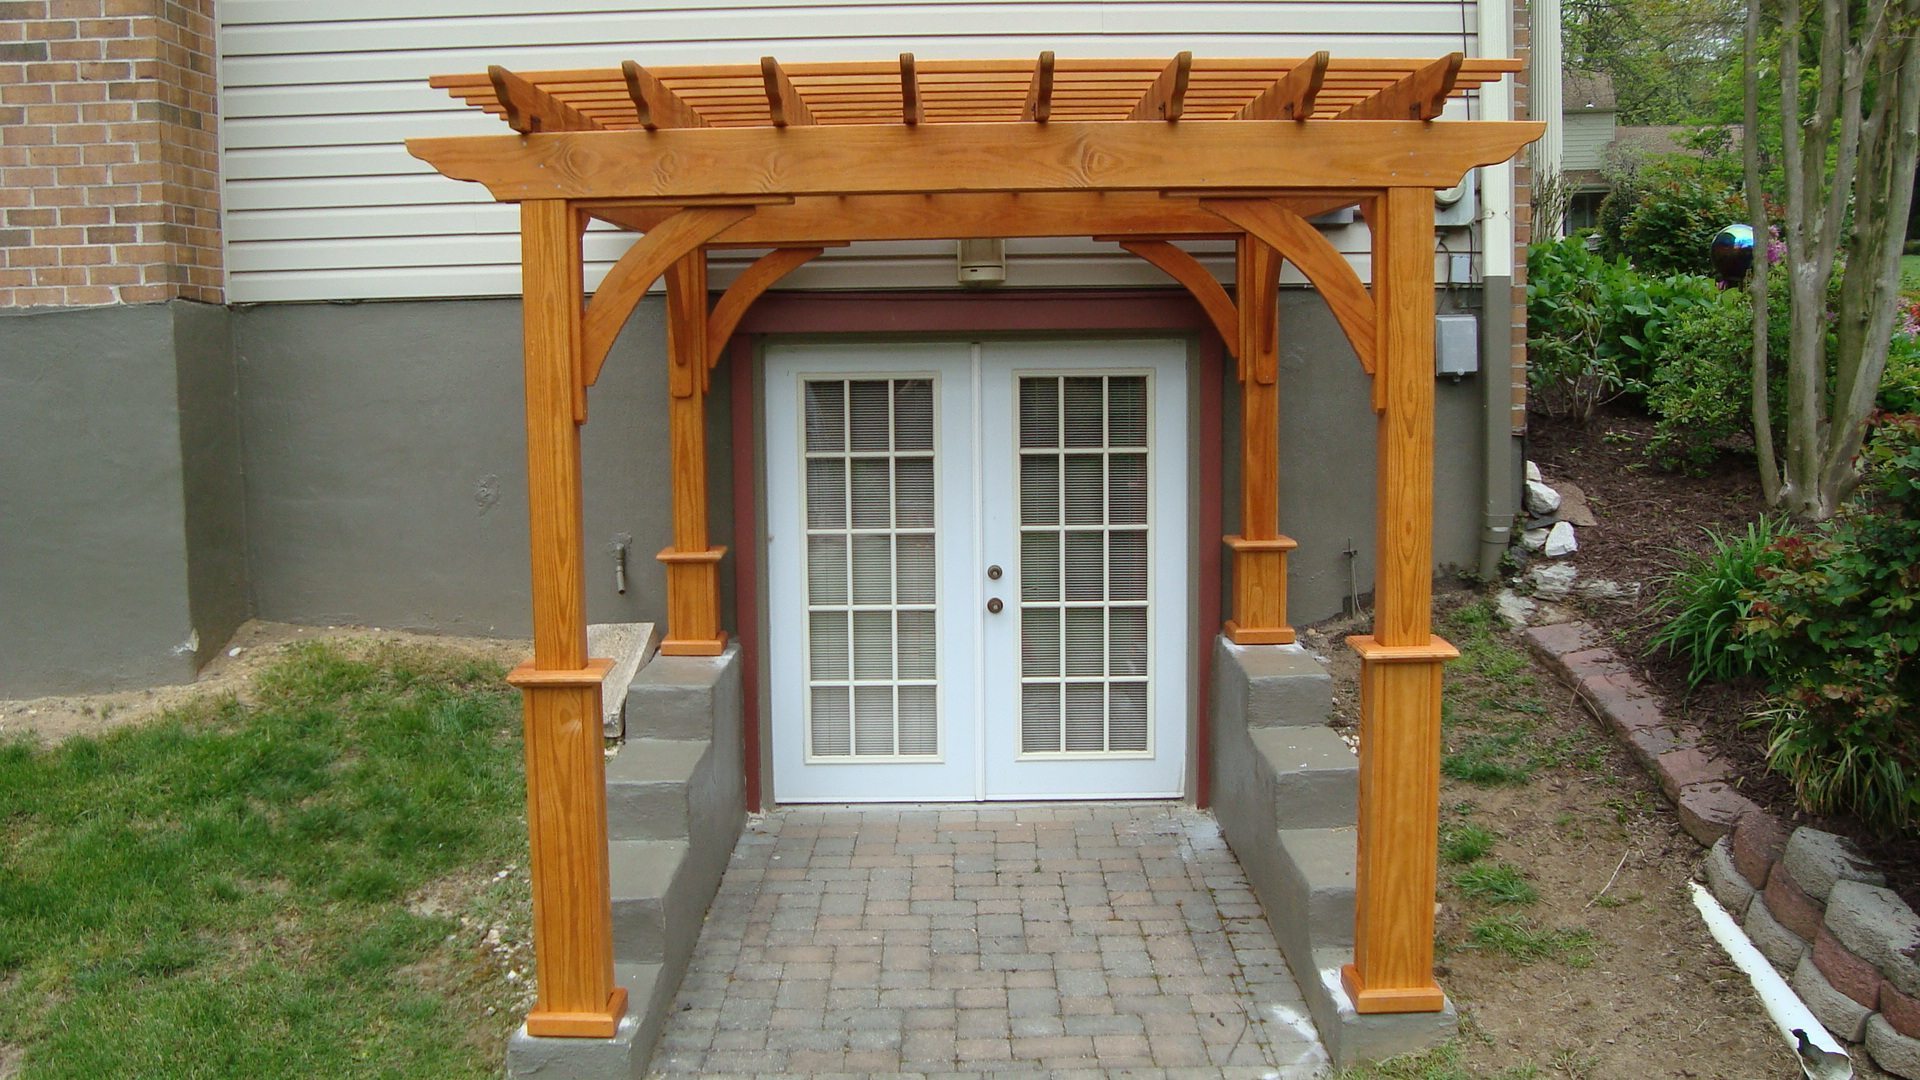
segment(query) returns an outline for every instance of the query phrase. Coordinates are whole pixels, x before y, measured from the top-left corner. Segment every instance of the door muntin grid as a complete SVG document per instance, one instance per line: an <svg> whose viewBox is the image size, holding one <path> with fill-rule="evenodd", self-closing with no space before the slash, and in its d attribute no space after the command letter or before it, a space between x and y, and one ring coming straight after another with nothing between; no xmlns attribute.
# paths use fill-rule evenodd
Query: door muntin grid
<svg viewBox="0 0 1920 1080"><path fill-rule="evenodd" d="M799 400L803 481L800 501L806 540L800 555L807 616L803 627L805 763L941 762L945 750L938 687L936 536L937 380L932 376L849 377L809 376L801 380Z"/></svg>
<svg viewBox="0 0 1920 1080"><path fill-rule="evenodd" d="M1154 755L1154 716L1149 681L1153 610L1149 601L1152 546L1149 481L1152 451L1152 378L1148 372L1019 373L1016 392L1017 516L1020 538L1018 759L1145 758Z"/></svg>

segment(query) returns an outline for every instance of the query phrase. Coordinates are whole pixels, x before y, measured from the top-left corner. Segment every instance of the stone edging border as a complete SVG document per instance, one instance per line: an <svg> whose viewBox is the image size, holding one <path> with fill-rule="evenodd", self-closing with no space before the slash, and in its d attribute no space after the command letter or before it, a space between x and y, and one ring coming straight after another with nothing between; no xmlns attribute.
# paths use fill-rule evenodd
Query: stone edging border
<svg viewBox="0 0 1920 1080"><path fill-rule="evenodd" d="M1898 895L1883 887L1886 878L1839 836L1804 827L1793 829L1735 790L1731 764L1712 753L1699 728L1665 718L1658 700L1587 624L1575 621L1529 628L1521 633L1527 644L1634 755L1676 807L1683 829L1708 851L1704 874L1717 899L1739 918L1750 937L1834 1035L1864 1046L1883 1071L1914 1080L1920 1075L1920 918Z"/></svg>

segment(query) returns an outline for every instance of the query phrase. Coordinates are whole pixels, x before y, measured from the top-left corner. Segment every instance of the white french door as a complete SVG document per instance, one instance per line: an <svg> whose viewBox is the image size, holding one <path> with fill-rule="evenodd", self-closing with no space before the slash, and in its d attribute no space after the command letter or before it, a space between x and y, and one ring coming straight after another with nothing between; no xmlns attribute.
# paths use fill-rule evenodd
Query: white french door
<svg viewBox="0 0 1920 1080"><path fill-rule="evenodd" d="M1174 340L774 345L766 357L766 453L769 583L768 661L775 799L790 802L1166 797L1183 794L1186 750L1186 496L1184 343Z"/></svg>

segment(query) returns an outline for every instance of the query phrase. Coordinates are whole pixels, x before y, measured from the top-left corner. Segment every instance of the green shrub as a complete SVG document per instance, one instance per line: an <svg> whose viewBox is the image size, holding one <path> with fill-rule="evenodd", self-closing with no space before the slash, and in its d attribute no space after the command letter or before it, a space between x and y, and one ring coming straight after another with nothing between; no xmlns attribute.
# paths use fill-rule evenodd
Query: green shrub
<svg viewBox="0 0 1920 1080"><path fill-rule="evenodd" d="M1769 728L1768 763L1792 780L1802 805L1817 813L1849 812L1878 829L1905 832L1920 822L1920 416L1883 417L1863 453L1866 476L1852 503L1812 535L1783 537L1774 543L1759 568L1760 584L1748 593L1749 609L1741 633L1772 653L1768 663L1781 704L1756 718Z"/></svg>
<svg viewBox="0 0 1920 1080"><path fill-rule="evenodd" d="M1649 449L1662 468L1696 471L1715 460L1725 439L1751 430L1752 304L1745 291L1730 288L1704 304L1685 306L1667 328L1655 358L1647 396L1647 406L1657 419L1656 432Z"/></svg>
<svg viewBox="0 0 1920 1080"><path fill-rule="evenodd" d="M1750 614L1751 592L1761 584L1760 566L1773 544L1795 532L1790 524L1764 517L1747 525L1744 534L1721 535L1706 529L1710 548L1705 554L1693 554L1663 582L1653 611L1665 621L1650 640L1648 653L1662 650L1687 661L1690 687L1706 681L1724 682L1765 670L1771 651L1762 639L1741 635L1741 627Z"/></svg>
<svg viewBox="0 0 1920 1080"><path fill-rule="evenodd" d="M1737 179L1730 179L1724 162L1688 154L1672 154L1649 158L1611 170L1608 178L1613 187L1597 212L1603 255L1625 258L1639 271L1653 275L1711 275L1710 247L1713 236L1728 225L1749 220Z"/></svg>
<svg viewBox="0 0 1920 1080"><path fill-rule="evenodd" d="M1909 414L1920 413L1920 332L1909 332L1897 327L1890 344L1886 369L1877 398L1878 406L1886 412ZM1910 312L1906 319L1912 320L1913 316Z"/></svg>

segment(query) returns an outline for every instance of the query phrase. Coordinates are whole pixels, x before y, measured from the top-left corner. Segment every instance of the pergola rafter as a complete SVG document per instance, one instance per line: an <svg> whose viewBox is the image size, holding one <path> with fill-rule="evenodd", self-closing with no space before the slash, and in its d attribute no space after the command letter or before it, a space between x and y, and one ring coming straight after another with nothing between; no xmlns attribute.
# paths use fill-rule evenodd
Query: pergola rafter
<svg viewBox="0 0 1920 1080"><path fill-rule="evenodd" d="M753 299L827 247L858 241L1053 236L1108 238L1164 271L1193 295L1237 360L1242 389L1241 534L1222 538L1232 551L1233 613L1223 632L1239 645L1292 642L1286 611L1287 554L1296 544L1279 530L1279 272L1290 261L1319 290L1372 382L1378 456L1375 629L1352 643L1363 659L1356 959L1342 979L1359 1012L1432 1012L1445 1003L1432 975L1440 665L1455 652L1430 629L1433 473L1433 190L1454 186L1471 167L1503 161L1541 133L1541 124L1501 122L1434 123L1448 100L1522 67L1509 59L1200 58L1061 60L1048 51L1035 60L923 60L648 67L435 76L431 84L506 121L519 134L409 140L409 150L449 177L483 183L497 200L521 203L535 656L511 676L524 692L539 998L527 1026L534 1035L611 1036L626 1005L613 980L598 682L605 665L586 656L579 426L586 421L586 395L640 297L665 277L674 543L658 555L668 574L665 654L716 655L724 649L718 570L727 550L709 544L704 419L708 372ZM1371 288L1307 218L1357 204L1373 232ZM589 298L582 289L581 234L589 217L642 233ZM705 253L711 248L771 248L712 304ZM1237 276L1232 294L1175 240L1234 239Z"/></svg>

